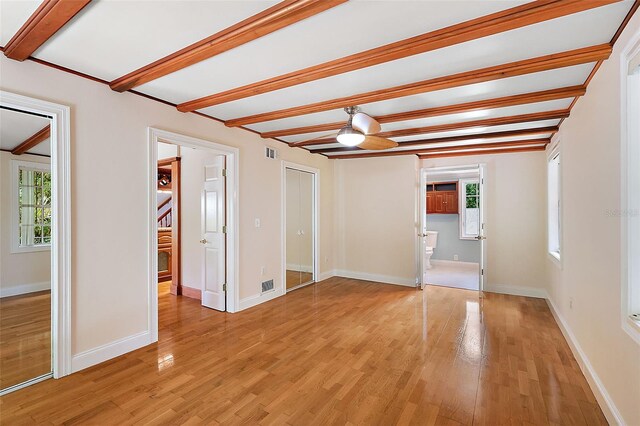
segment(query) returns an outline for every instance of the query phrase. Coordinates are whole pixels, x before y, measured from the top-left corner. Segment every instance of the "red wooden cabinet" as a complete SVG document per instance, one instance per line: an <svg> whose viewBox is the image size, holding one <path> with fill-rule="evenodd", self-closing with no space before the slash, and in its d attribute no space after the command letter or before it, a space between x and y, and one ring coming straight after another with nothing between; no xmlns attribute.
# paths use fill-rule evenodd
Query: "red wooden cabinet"
<svg viewBox="0 0 640 426"><path fill-rule="evenodd" d="M429 183L427 186L427 214L458 214L458 187L457 182L439 182L437 183Z"/></svg>

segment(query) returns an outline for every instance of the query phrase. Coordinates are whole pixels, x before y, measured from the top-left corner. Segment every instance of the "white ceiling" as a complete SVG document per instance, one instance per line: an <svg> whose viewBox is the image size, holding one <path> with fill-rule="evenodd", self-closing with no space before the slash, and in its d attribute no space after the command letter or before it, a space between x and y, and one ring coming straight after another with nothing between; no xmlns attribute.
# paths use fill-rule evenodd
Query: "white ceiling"
<svg viewBox="0 0 640 426"><path fill-rule="evenodd" d="M0 150L10 151L41 130L50 123L50 119L37 116L27 113L4 109L0 109ZM26 153L45 155L50 156L50 140L47 139L28 151Z"/></svg>
<svg viewBox="0 0 640 426"><path fill-rule="evenodd" d="M427 0L421 1L382 0L352 0L341 5L182 70L140 86L136 90L173 103L180 103L263 80L438 29L526 3L522 1ZM632 0L625 1L394 61L203 109L203 113L225 120L313 103L535 57L609 42L632 6ZM147 1L101 0L88 6L34 54L37 58L110 81L245 19L277 3L273 1ZM363 110L374 116L475 101L583 84L594 67L592 63L481 83L362 105ZM384 124L383 131L532 113L569 108L572 98L547 102ZM2 0L0 4L1 44L5 45L40 2ZM248 125L250 129L261 132L347 120L342 109L323 112ZM306 140L328 132L283 137L288 142ZM549 122L535 122L503 127L509 129L541 127ZM398 141L424 138L418 137L394 138Z"/></svg>

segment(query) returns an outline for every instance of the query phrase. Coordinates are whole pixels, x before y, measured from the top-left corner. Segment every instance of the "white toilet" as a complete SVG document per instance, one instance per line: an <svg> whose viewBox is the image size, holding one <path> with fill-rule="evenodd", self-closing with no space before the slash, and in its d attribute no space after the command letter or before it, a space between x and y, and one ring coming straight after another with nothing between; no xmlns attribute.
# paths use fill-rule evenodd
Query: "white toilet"
<svg viewBox="0 0 640 426"><path fill-rule="evenodd" d="M430 260L431 257L437 244L438 232L436 231L426 231L426 246L424 258L425 269L431 269L432 267Z"/></svg>

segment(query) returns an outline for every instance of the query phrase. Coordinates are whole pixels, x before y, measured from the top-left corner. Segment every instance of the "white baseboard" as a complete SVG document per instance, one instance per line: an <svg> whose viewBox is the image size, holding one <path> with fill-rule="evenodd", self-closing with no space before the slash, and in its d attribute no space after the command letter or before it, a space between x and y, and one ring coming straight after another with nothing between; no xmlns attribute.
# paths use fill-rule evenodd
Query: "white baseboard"
<svg viewBox="0 0 640 426"><path fill-rule="evenodd" d="M335 270L335 276L369 281L378 282L386 284L391 284L412 287L416 287L415 277L409 278L397 277L375 274L366 273L353 271L341 270Z"/></svg>
<svg viewBox="0 0 640 426"><path fill-rule="evenodd" d="M336 271L334 270L331 270L320 273L317 281L318 282L323 281L332 277L336 276Z"/></svg>
<svg viewBox="0 0 640 426"><path fill-rule="evenodd" d="M263 293L245 298L239 301L239 308L235 311L238 312L250 308L259 304L264 303L268 301L283 295L284 293L281 289L277 288L273 290Z"/></svg>
<svg viewBox="0 0 640 426"><path fill-rule="evenodd" d="M555 319L560 329L568 343L572 352L599 404L608 422L613 425L627 425L621 415L593 367L590 363L588 358L582 349L567 323L562 316L553 301L547 295L546 300Z"/></svg>
<svg viewBox="0 0 640 426"><path fill-rule="evenodd" d="M547 299L547 294L545 290L537 288L516 286L488 284L484 286L484 291L489 292L512 295L530 297Z"/></svg>
<svg viewBox="0 0 640 426"><path fill-rule="evenodd" d="M143 347L153 343L150 331L144 331L86 351L77 354L72 357L72 372L74 373L97 364L101 363L124 354Z"/></svg>
<svg viewBox="0 0 640 426"><path fill-rule="evenodd" d="M479 263L477 262L467 262L461 261L447 260L435 259L431 258L430 261L432 264L436 264L459 265L473 267L478 267L479 269Z"/></svg>
<svg viewBox="0 0 640 426"><path fill-rule="evenodd" d="M41 291L47 290L51 290L51 285L50 281L45 281L47 282L42 282L25 284L3 288L0 288L0 298L8 297Z"/></svg>

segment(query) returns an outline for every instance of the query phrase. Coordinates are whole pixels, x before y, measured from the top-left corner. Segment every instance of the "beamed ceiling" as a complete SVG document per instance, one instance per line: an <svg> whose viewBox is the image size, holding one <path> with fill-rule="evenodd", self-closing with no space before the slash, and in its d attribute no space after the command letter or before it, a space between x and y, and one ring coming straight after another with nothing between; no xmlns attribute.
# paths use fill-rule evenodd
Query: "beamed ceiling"
<svg viewBox="0 0 640 426"><path fill-rule="evenodd" d="M417 154L420 158L542 150L587 87L602 61L607 59L619 34L640 4L640 0L438 1L294 0L276 1L132 1L48 0L40 1L1 1L1 45L6 56L19 61L28 58L94 79L119 92L130 91L174 105L179 111L206 116L287 144L332 158L348 158ZM382 135L399 143L399 147L383 151L367 151L337 144L334 136L347 119L343 107L356 105L382 123Z"/></svg>

